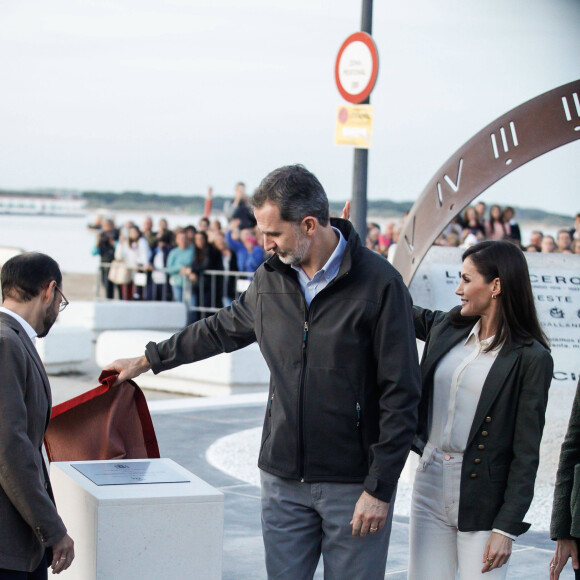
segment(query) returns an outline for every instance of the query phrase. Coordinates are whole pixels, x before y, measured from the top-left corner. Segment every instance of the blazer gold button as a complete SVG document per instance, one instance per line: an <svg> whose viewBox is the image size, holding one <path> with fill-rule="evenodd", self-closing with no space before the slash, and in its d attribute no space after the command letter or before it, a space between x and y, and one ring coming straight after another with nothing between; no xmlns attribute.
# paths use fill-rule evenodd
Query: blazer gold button
<svg viewBox="0 0 580 580"><path fill-rule="evenodd" d="M472 473L471 475L470 473L470 477L473 479L477 478L477 474L476 473Z"/></svg>
<svg viewBox="0 0 580 580"><path fill-rule="evenodd" d="M485 419L485 422L489 423L492 420L491 417L487 416Z"/></svg>
<svg viewBox="0 0 580 580"><path fill-rule="evenodd" d="M485 445L481 444L479 444L478 447L479 450L483 450L485 449Z"/></svg>
<svg viewBox="0 0 580 580"><path fill-rule="evenodd" d="M477 464L481 463L481 459L480 458L476 458L475 460L474 458L474 463Z"/></svg>
<svg viewBox="0 0 580 580"><path fill-rule="evenodd" d="M486 431L482 431L482 433L481 433L483 437L484 437L488 436L488 432Z"/></svg>

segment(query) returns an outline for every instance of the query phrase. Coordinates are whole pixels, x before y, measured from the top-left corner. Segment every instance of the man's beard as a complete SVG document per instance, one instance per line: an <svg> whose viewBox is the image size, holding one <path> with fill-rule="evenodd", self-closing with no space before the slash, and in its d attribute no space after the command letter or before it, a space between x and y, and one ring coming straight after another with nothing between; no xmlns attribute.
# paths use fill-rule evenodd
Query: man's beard
<svg viewBox="0 0 580 580"><path fill-rule="evenodd" d="M58 298L55 293L55 298L50 306L47 310L44 317L42 331L37 334L38 338L44 338L49 332L51 328L55 322L58 316L59 312L54 303Z"/></svg>
<svg viewBox="0 0 580 580"><path fill-rule="evenodd" d="M277 254L281 262L288 265L298 265L303 262L311 246L311 240L308 236L304 236L298 229L295 230L296 242L296 248L291 252L286 252L282 254L278 251Z"/></svg>

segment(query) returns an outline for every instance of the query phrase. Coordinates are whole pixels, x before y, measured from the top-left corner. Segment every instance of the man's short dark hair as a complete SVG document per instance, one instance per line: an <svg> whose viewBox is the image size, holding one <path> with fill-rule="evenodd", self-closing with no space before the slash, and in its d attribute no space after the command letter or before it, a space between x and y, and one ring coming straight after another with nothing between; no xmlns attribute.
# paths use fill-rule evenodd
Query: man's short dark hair
<svg viewBox="0 0 580 580"><path fill-rule="evenodd" d="M326 226L329 221L329 205L326 193L318 179L301 164L282 167L273 171L264 178L251 199L251 203L254 208L261 208L268 202L277 206L282 220L298 224L307 216L315 217L322 226Z"/></svg>
<svg viewBox="0 0 580 580"><path fill-rule="evenodd" d="M34 298L54 280L60 289L62 282L62 275L57 262L47 255L36 252L27 252L15 256L6 262L1 268L0 279L3 300L9 298L22 302L28 302Z"/></svg>

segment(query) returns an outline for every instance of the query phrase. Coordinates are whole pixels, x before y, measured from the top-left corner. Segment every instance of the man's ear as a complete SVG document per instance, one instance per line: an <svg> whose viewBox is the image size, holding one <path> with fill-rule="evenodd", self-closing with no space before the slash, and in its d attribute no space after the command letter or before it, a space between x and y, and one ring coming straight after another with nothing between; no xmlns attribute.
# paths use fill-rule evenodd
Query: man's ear
<svg viewBox="0 0 580 580"><path fill-rule="evenodd" d="M318 226L318 220L311 216L307 216L302 220L301 225L301 229L304 235L313 235L315 231Z"/></svg>
<svg viewBox="0 0 580 580"><path fill-rule="evenodd" d="M41 292L42 300L44 304L50 304L54 299L54 295L56 291L55 289L57 285L56 281L52 280Z"/></svg>

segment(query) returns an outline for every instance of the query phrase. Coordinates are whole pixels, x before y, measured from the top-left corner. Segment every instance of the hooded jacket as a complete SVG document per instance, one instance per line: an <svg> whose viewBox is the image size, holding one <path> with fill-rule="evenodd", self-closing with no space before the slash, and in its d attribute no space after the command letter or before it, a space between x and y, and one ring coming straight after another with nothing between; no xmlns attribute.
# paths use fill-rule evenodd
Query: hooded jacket
<svg viewBox="0 0 580 580"><path fill-rule="evenodd" d="M146 355L154 373L244 347L257 340L271 374L269 393L258 464L261 469L280 477L311 482L363 482L367 493L389 502L407 457L417 424L417 411L421 387L410 296L398 272L382 257L363 247L352 225L344 220L332 219L331 224L340 229L348 242L337 277L315 296L308 307L293 269L273 256L258 269L248 290L229 307L184 329L165 342L147 344Z"/></svg>

